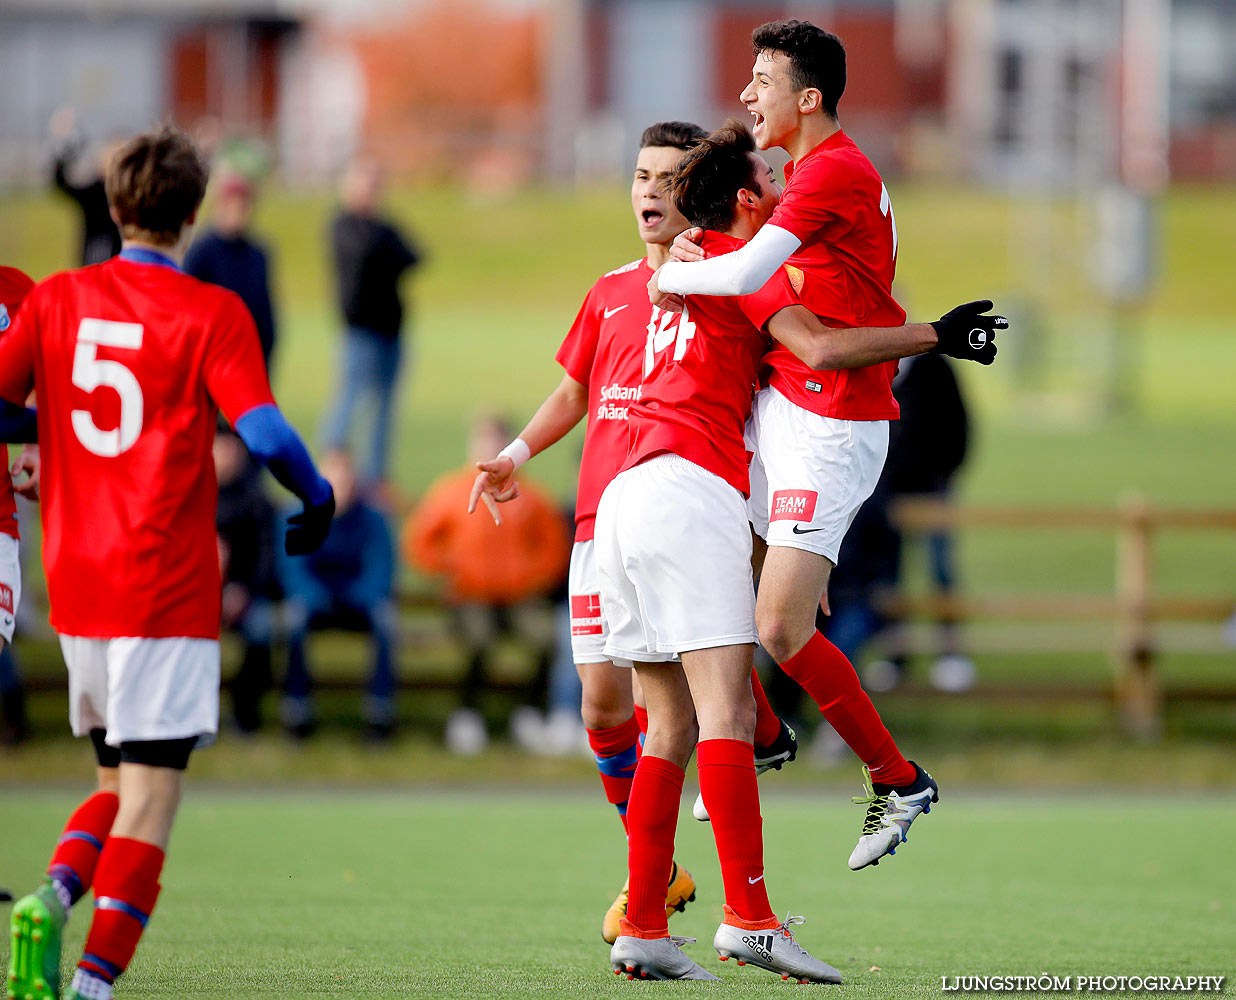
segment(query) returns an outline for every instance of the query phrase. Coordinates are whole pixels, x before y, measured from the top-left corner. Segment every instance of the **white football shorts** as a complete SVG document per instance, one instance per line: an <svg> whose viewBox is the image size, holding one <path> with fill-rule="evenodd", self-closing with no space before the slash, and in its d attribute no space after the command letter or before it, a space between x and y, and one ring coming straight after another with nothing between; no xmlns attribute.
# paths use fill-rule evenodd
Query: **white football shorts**
<svg viewBox="0 0 1236 1000"><path fill-rule="evenodd" d="M571 552L568 585L573 661L577 664L593 664L607 661L604 649L608 631L602 610L596 560L595 540L574 542Z"/></svg>
<svg viewBox="0 0 1236 1000"><path fill-rule="evenodd" d="M674 454L658 455L615 477L604 493L598 509L595 543L601 602L609 633L603 652L618 665L631 666L633 662L666 662L690 650L757 642L751 564L751 540L743 496L720 477Z"/></svg>
<svg viewBox="0 0 1236 1000"><path fill-rule="evenodd" d="M152 741L198 737L198 747L214 741L219 721L220 649L218 640L185 637L165 638L124 637L107 639L60 635L60 642L69 675L70 719L74 736L84 736L96 728L106 729L106 743L115 747L126 741Z"/></svg>
<svg viewBox="0 0 1236 1000"><path fill-rule="evenodd" d="M819 554L836 564L841 543L863 502L873 493L882 472L888 449L889 421L850 421L818 415L793 403L769 386L757 393L746 431L747 449L755 453L750 466L751 492L747 513L755 531L771 545L795 548Z"/></svg>
<svg viewBox="0 0 1236 1000"><path fill-rule="evenodd" d="M12 642L16 615L21 596L21 571L19 557L19 541L7 533L0 533L0 637L6 642Z"/></svg>

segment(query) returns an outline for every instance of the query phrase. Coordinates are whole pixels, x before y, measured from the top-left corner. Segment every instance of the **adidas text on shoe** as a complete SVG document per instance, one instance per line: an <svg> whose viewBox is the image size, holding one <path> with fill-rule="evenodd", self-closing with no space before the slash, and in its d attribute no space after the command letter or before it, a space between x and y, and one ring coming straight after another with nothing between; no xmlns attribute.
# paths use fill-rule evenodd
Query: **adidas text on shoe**
<svg viewBox="0 0 1236 1000"><path fill-rule="evenodd" d="M868 806L859 840L849 859L849 867L856 871L870 865L876 865L884 855L894 855L898 846L908 841L908 829L919 816L930 812L932 804L939 800L937 782L921 767L911 760L916 772L916 780L908 786L896 787L873 783L868 768L863 768L866 795L852 798L853 803Z"/></svg>
<svg viewBox="0 0 1236 1000"><path fill-rule="evenodd" d="M740 966L750 964L801 983L841 984L842 980L840 972L832 966L815 958L799 945L790 930L791 925L804 923L804 917L787 915L786 920L776 928L764 930L746 930L727 923L722 923L715 934L713 944L721 961L735 959Z"/></svg>
<svg viewBox="0 0 1236 1000"><path fill-rule="evenodd" d="M611 967L616 975L626 975L628 979L671 980L715 980L719 978L709 973L681 951L681 944L692 943L697 939L670 936L656 939L646 939L630 936L619 936L612 947L610 957Z"/></svg>

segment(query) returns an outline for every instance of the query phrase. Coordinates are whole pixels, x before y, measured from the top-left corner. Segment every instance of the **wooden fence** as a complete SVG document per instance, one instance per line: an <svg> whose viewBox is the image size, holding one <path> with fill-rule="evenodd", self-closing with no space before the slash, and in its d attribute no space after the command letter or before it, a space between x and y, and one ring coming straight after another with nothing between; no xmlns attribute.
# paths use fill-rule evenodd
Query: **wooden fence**
<svg viewBox="0 0 1236 1000"><path fill-rule="evenodd" d="M999 594L976 596L898 598L895 609L907 616L944 616L963 621L994 619L1010 621L1107 621L1115 623L1115 693L1122 719L1129 732L1141 740L1153 740L1161 734L1163 693L1155 672L1155 656L1165 648L1163 639L1156 640L1151 627L1158 622L1223 622L1236 607L1236 594L1223 597L1161 597L1154 594L1154 535L1167 528L1209 532L1236 532L1236 510L1154 507L1141 498L1131 498L1114 508L960 506L927 499L908 498L895 505L893 518L908 533L986 528L1020 530L1087 529L1115 533L1117 541L1113 592L1100 595Z"/></svg>

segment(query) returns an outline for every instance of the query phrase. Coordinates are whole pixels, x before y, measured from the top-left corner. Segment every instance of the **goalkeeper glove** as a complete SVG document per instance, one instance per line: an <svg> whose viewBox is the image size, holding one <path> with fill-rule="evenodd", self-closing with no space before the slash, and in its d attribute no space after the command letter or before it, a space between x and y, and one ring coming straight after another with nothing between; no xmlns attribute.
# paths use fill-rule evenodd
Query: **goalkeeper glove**
<svg viewBox="0 0 1236 1000"><path fill-rule="evenodd" d="M982 315L994 307L991 300L980 300L956 307L938 320L930 324L936 330L938 342L933 351L959 359L975 361L984 365L992 364L997 353L995 342L996 331L1009 329L1006 317Z"/></svg>
<svg viewBox="0 0 1236 1000"><path fill-rule="evenodd" d="M289 526L285 539L285 551L291 556L304 555L314 552L321 546L328 535L335 510L335 499L332 489L326 499L320 503L312 504L306 501L301 512L289 518Z"/></svg>

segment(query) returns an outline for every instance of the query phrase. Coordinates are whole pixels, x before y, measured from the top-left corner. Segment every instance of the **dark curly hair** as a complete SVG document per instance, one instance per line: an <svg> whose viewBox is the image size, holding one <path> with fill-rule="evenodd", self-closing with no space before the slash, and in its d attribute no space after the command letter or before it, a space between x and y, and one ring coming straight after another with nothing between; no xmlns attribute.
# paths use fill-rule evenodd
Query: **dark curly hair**
<svg viewBox="0 0 1236 1000"><path fill-rule="evenodd" d="M690 224L718 232L725 232L734 224L736 213L736 194L742 188L762 192L755 164L750 155L755 149L754 139L744 123L731 118L724 126L708 134L682 158L667 181L668 193Z"/></svg>
<svg viewBox="0 0 1236 1000"><path fill-rule="evenodd" d="M752 42L756 56L766 51L781 53L789 59L791 66L791 81L795 89L815 88L821 92L824 110L832 119L837 120L837 107L846 85L846 58L844 46L838 37L807 21L791 19L766 23L756 28L752 34Z"/></svg>

